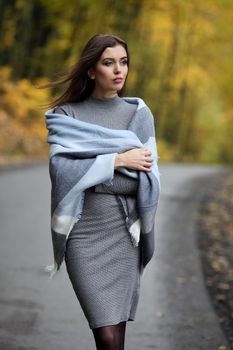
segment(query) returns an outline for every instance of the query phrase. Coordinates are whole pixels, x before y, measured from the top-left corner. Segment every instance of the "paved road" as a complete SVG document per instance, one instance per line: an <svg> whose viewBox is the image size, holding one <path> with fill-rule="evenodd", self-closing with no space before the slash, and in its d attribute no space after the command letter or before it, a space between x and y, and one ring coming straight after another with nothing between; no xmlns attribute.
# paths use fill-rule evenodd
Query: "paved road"
<svg viewBox="0 0 233 350"><path fill-rule="evenodd" d="M0 349L5 350L76 350L90 350L95 348L93 338L70 284L64 264L59 274L51 281L43 271L44 266L51 262L52 250L49 227L50 184L47 165L36 166L0 172L0 206L1 234L0 259ZM126 350L142 350L147 349L170 350L217 350L219 346L227 344L219 325L205 289L198 252L196 247L195 224L195 214L200 195L206 191L213 178L228 170L220 167L190 165L169 164L160 166L162 189L162 194L156 220L156 250L152 260L144 272L141 282L141 293L136 322L127 323Z"/></svg>

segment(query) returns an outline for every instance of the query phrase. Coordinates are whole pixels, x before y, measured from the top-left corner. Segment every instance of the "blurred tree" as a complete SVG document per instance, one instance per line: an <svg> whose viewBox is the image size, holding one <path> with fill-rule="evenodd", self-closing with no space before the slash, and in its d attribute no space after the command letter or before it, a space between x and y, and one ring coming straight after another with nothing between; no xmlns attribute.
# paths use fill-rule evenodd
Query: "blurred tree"
<svg viewBox="0 0 233 350"><path fill-rule="evenodd" d="M7 68L9 73L6 79L18 86L21 82L31 90L37 79L54 79L60 71L65 70L77 60L85 42L94 34L106 32L121 36L128 42L131 58L131 66L127 84L127 95L139 96L146 100L155 115L156 129L159 147L164 154L159 155L161 160L213 162L225 162L233 164L232 143L233 117L232 93L233 83L232 55L233 29L233 3L229 0L186 1L182 0L147 0L143 1L135 0L124 1L104 0L100 1L84 0L74 0L68 4L66 0L12 0L6 1L0 0L0 66ZM61 92L61 89L55 89L43 94L48 99ZM1 83L1 98L6 106L4 91ZM14 117L16 125L21 116L15 113ZM35 95L41 93L35 89ZM35 98L35 110L38 106ZM12 88L12 94L16 93ZM29 113L24 109L24 113Z"/></svg>

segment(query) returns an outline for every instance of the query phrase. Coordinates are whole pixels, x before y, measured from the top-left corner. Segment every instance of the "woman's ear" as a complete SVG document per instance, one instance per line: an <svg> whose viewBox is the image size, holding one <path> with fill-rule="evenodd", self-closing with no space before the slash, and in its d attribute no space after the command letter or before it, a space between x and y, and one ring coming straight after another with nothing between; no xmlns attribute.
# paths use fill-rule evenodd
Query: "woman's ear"
<svg viewBox="0 0 233 350"><path fill-rule="evenodd" d="M90 68L87 73L90 79L95 79L95 76L93 68Z"/></svg>

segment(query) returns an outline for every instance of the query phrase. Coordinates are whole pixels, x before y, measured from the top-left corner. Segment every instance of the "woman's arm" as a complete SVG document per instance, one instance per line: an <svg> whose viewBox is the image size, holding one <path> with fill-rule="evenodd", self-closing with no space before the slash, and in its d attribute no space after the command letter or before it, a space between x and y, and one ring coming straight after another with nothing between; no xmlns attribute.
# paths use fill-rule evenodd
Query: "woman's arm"
<svg viewBox="0 0 233 350"><path fill-rule="evenodd" d="M115 160L115 167L116 171L114 172L114 177L111 184L108 185L102 184L95 186L95 192L109 193L131 195L135 195L137 192L138 184L138 180L130 177L117 171L118 168L124 167L136 171L141 171L150 172L152 164L153 158L151 157L151 153L148 149L144 148L137 148L130 150L120 154L117 154Z"/></svg>
<svg viewBox="0 0 233 350"><path fill-rule="evenodd" d="M151 152L148 149L144 148L135 148L120 154L117 154L115 160L115 169L122 168L120 167L125 167L133 170L142 171L151 171L151 167L152 163L153 160L151 156Z"/></svg>
<svg viewBox="0 0 233 350"><path fill-rule="evenodd" d="M156 148L156 142L153 149L145 148L135 148L120 154L117 154L115 158L115 168L114 177L111 184L107 186L103 184L96 186L96 191L108 193L129 194L136 194L138 186L138 180L134 178L129 177L116 170L122 168L127 168L132 171L137 171L152 172L152 163L154 164L154 168L158 166L153 162L157 162L155 154L157 153ZM140 125L141 138L141 142L144 143L152 136L155 141L155 134L154 119L150 110L147 106L146 114L138 125ZM153 151L154 157L151 156ZM146 122L148 123L145 123L145 118L147 119ZM146 128L145 124L148 126Z"/></svg>
<svg viewBox="0 0 233 350"><path fill-rule="evenodd" d="M138 182L137 178L132 178L115 170L113 180L112 178L111 184L105 185L107 184L100 184L95 186L95 192L108 193L114 194L131 195L136 195L138 187Z"/></svg>

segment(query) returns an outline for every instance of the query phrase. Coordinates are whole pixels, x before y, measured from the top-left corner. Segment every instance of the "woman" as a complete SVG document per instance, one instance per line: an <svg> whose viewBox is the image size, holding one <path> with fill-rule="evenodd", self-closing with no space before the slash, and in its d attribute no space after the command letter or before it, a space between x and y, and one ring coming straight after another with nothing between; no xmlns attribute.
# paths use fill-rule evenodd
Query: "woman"
<svg viewBox="0 0 233 350"><path fill-rule="evenodd" d="M97 350L120 350L124 349L124 344L126 321L134 321L139 297L141 256L142 252L140 244L132 244L133 231L138 232L136 226L140 224L138 219L130 226L127 212L133 204L137 212L136 204L139 188L139 178L142 173L152 173L152 165L157 161L148 147L134 146L123 149L123 144L119 141L120 151L111 153L114 164L113 170L114 174L110 181L99 182L92 179L96 176L95 172L91 173L92 186L86 188L81 210L66 239L65 256L66 267L73 287L94 336ZM123 135L123 130L127 130L139 108L138 98L121 98L127 76L129 64L129 55L126 43L115 35L99 34L91 38L84 48L80 59L69 74L64 78L46 86L55 87L69 81L69 85L64 94L51 104L52 110L60 121L65 114L64 123L74 117L73 129L77 126L83 128L79 136L84 138L85 131L88 125L94 126L93 138L87 140L88 145L95 149L94 138L99 137L97 144L109 133L115 137L119 131ZM143 119L140 127L142 134L141 141L132 141L132 145L142 144L149 138ZM71 166L78 173L80 166L76 164L74 158L78 155L74 152L66 161L73 162ZM87 161L93 162L96 158L92 156L86 156L82 153L78 164L83 164ZM99 170L107 173L112 163L105 163ZM159 180L154 177L153 181L159 194ZM127 131L125 142L129 142L126 137L131 137L132 132ZM51 177L56 176L57 171L50 170ZM65 172L64 161L59 167ZM144 110L150 113L148 107L144 105ZM152 202L157 204L158 200L153 197ZM150 130L154 134L154 129L151 123ZM88 171L83 169L82 174L86 175ZM73 181L63 179L66 184ZM148 122L152 123L151 114ZM144 265L151 259L151 254ZM86 139L82 146L86 146ZM148 234L146 238L154 236ZM50 135L53 137L54 129ZM126 222L131 228L127 228ZM47 125L50 128L49 121ZM56 243L54 239L54 248Z"/></svg>

